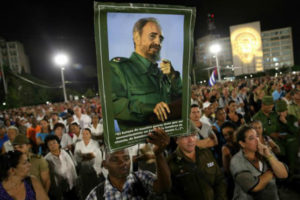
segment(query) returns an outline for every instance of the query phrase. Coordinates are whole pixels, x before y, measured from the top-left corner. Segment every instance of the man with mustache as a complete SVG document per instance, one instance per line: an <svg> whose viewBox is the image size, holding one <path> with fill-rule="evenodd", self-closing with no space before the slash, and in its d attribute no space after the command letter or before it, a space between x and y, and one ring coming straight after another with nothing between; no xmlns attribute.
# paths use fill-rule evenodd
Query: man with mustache
<svg viewBox="0 0 300 200"><path fill-rule="evenodd" d="M143 199L162 199L162 194L169 191L171 187L171 181L170 172L164 154L165 149L170 142L170 138L164 130L156 127L151 134L149 132L147 141L152 144L156 163L156 175L148 171L140 170L130 173L130 165L131 161L128 149L124 149L113 152L109 152L106 148L105 158L106 157L102 164L103 164L104 168L108 170L108 175L105 181L101 181L89 194L85 200L116 199L140 200Z"/></svg>
<svg viewBox="0 0 300 200"><path fill-rule="evenodd" d="M160 50L163 37L160 25L155 18L142 18L137 21L133 28L133 38L135 51L132 54L130 58L115 58L110 61L111 73L112 97L114 113L114 117L118 122L121 130L126 130L134 127L146 125L157 122L163 122L169 119L172 112L170 108L171 103L181 98L182 88L181 78L179 72L175 71L170 61L163 59L159 68L156 62L160 60ZM151 120L154 115L155 121Z"/></svg>

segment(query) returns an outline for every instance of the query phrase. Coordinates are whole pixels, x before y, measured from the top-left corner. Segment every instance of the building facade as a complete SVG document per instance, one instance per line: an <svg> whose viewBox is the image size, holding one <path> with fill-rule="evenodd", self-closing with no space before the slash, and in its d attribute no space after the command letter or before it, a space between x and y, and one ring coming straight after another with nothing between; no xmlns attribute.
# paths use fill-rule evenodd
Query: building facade
<svg viewBox="0 0 300 200"><path fill-rule="evenodd" d="M284 66L288 67L294 65L293 44L292 35L292 31L291 27L285 27L287 28L282 28L265 31L260 32L261 36L261 43L263 56L262 65L264 70L279 68ZM245 70L241 69L245 66L234 66L232 42L230 37L220 37L217 35L208 35L198 39L195 48L195 56L197 64L204 64L212 67L216 65L215 56L209 51L209 47L213 44L217 43L221 45L221 50L218 54L218 58L222 76L231 76L236 75L253 73L253 70Z"/></svg>
<svg viewBox="0 0 300 200"><path fill-rule="evenodd" d="M23 72L30 74L31 73L28 58L25 53L24 47L23 46L20 42L16 41L6 41L2 38L0 38L0 62L1 66L6 67L6 66L10 68L13 72L20 74Z"/></svg>
<svg viewBox="0 0 300 200"><path fill-rule="evenodd" d="M284 66L293 66L294 64L293 44L292 35L292 31L291 27L286 27L288 28L283 28L266 31L262 32L262 37L264 64L264 69L271 69Z"/></svg>

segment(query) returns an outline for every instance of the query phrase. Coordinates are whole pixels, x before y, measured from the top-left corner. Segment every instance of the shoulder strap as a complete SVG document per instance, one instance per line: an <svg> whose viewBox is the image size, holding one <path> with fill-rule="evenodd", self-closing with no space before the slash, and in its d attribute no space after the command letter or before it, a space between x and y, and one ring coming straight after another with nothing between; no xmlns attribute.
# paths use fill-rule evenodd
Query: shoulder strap
<svg viewBox="0 0 300 200"><path fill-rule="evenodd" d="M104 200L105 199L104 196L104 189L105 183L104 185L105 181L106 180L103 181L99 184L98 185L95 191L96 191L96 195L98 200L102 200L103 199Z"/></svg>

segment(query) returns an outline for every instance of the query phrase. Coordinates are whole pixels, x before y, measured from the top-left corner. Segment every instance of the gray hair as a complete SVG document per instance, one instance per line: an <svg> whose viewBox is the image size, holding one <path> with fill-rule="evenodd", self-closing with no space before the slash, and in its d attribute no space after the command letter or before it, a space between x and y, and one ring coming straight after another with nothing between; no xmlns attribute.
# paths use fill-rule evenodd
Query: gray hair
<svg viewBox="0 0 300 200"><path fill-rule="evenodd" d="M135 24L133 28L133 37L135 33L138 32L140 36L142 35L142 31L144 26L149 22L153 22L154 23L161 29L161 27L159 23L156 18L150 17L148 18L142 18L138 20ZM135 48L135 44L134 42L134 46Z"/></svg>
<svg viewBox="0 0 300 200"><path fill-rule="evenodd" d="M19 134L19 129L15 126L10 126L7 128L7 132L9 130L13 130L17 133L15 134Z"/></svg>

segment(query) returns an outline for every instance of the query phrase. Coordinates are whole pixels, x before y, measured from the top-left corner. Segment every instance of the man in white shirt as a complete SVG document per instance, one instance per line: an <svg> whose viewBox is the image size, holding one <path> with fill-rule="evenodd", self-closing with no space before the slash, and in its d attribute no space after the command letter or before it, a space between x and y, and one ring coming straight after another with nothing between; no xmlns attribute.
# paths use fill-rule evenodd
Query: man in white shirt
<svg viewBox="0 0 300 200"><path fill-rule="evenodd" d="M213 123L212 122L210 118L212 114L212 112L211 103L207 101L207 103L206 101L203 105L203 112L204 110L202 117L200 119L201 122L206 124L210 126L212 126Z"/></svg>
<svg viewBox="0 0 300 200"><path fill-rule="evenodd" d="M197 132L197 136L199 140L197 142L197 146L201 148L205 148L212 147L218 144L218 141L216 136L214 132L213 131L211 126L205 123L201 122L200 118L201 114L201 111L198 105L192 105L191 108L190 117L191 123L192 121L191 127L195 126L195 130L196 129L198 130L193 132Z"/></svg>
<svg viewBox="0 0 300 200"><path fill-rule="evenodd" d="M18 128L14 126L9 126L7 129L7 135L9 139L5 142L4 143L2 149L2 153L8 152L9 151L13 151L14 149L12 143L19 132Z"/></svg>
<svg viewBox="0 0 300 200"><path fill-rule="evenodd" d="M73 116L74 120L78 122L81 128L88 128L90 126L91 122L91 118L87 115L82 113L82 111L80 107L79 106L75 106L74 108L74 112L75 114Z"/></svg>

